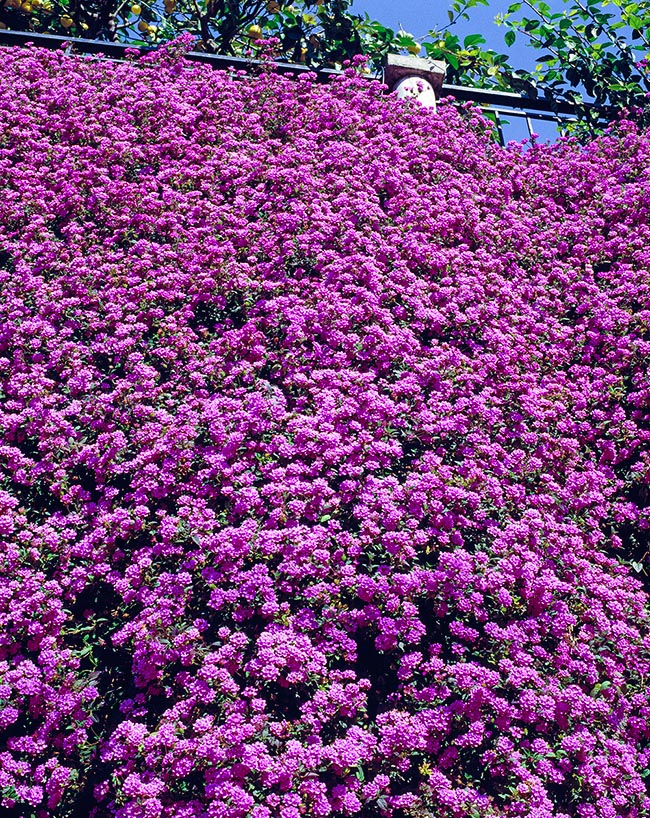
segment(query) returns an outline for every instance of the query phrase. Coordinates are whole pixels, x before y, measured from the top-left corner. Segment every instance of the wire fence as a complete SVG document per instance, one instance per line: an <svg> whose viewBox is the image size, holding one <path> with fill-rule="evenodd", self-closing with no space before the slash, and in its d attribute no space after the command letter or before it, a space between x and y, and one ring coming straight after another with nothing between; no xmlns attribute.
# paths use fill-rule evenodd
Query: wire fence
<svg viewBox="0 0 650 818"><path fill-rule="evenodd" d="M542 98L535 99L518 94L480 88L443 84L440 97L452 97L458 102L475 102L494 123L498 139L503 144L512 139L530 138L539 131L544 130L543 136L552 138L563 134L568 124L577 120L572 105L565 102L555 102ZM107 58L111 60L120 61L126 58L126 50L134 47L129 44L20 31L0 30L0 46L25 46L29 44L40 47L57 50L62 49L69 53ZM215 69L239 71L247 71L262 64L257 60L240 57L199 52L190 52L184 56L190 61L212 65ZM295 75L315 73L317 81L327 82L342 72L335 69L325 68L320 69L293 63L275 62L277 72ZM603 122L613 118L611 112L604 111L601 115ZM140 52L156 51L155 47L139 47Z"/></svg>

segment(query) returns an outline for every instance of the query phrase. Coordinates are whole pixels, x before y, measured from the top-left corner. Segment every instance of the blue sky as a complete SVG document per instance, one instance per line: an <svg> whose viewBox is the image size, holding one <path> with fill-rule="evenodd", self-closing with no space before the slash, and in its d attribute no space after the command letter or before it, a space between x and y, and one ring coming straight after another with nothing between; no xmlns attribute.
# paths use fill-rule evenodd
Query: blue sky
<svg viewBox="0 0 650 818"><path fill-rule="evenodd" d="M392 0L353 0L351 9L353 13L367 13L373 18L397 30L400 24L417 38L423 37L431 28L440 28L448 24L447 3L433 0L403 0L399 2ZM535 58L539 53L524 44L523 40L520 36L510 49L504 43L505 27L494 24L494 17L499 13L504 13L513 0L490 0L490 6L479 6L469 11L470 23L462 21L453 29L463 35L479 33L486 38L487 46L500 53L510 54L512 65L530 70L534 68ZM554 11L561 11L564 5L563 0L546 0ZM524 16L526 9L522 9L517 16Z"/></svg>

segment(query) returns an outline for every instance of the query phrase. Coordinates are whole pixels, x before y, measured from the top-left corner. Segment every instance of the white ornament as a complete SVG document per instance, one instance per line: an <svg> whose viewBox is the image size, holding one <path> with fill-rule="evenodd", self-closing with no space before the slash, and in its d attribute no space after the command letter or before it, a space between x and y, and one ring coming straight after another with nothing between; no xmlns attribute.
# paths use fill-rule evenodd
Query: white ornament
<svg viewBox="0 0 650 818"><path fill-rule="evenodd" d="M393 89L399 99L416 99L422 106L435 109L436 105L436 99L433 87L428 81L418 76L407 76L397 82Z"/></svg>

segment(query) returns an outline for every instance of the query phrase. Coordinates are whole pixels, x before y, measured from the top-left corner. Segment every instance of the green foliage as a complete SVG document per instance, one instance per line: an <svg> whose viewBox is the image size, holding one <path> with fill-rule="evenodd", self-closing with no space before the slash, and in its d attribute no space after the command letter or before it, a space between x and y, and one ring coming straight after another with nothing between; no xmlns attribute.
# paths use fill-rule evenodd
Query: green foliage
<svg viewBox="0 0 650 818"><path fill-rule="evenodd" d="M449 10L449 25L429 33L422 44L411 33L393 30L368 16L351 13L351 0L172 0L7 0L0 0L0 21L11 28L125 42L137 46L156 45L188 32L197 38L197 48L206 52L240 55L255 54L268 47L267 40L274 38L276 56L314 66L336 66L358 54L367 54L371 68L378 70L388 51L425 55L449 63L449 82L505 87L502 68L507 62L506 55L482 49L484 38L477 34L460 39L452 30L457 21L469 19L469 10L478 5L487 5L488 0L454 0Z"/></svg>
<svg viewBox="0 0 650 818"><path fill-rule="evenodd" d="M541 53L534 72L519 72L520 77L553 101L571 103L580 122L579 132L590 135L601 130L603 122L598 119L605 112L627 110L646 126L650 121L650 0L635 2L615 0L565 0L565 10L553 13L549 5L541 0L525 0L511 4L506 14L497 17L497 22L506 26L505 42L511 47L519 36ZM526 16L513 17L523 9Z"/></svg>
<svg viewBox="0 0 650 818"><path fill-rule="evenodd" d="M454 26L461 20L469 21L470 17L469 11L478 5L489 6L488 0L454 0L448 11L449 23L444 28L429 31L428 41L423 44L426 55L432 59L444 60L448 66L446 81L451 84L469 85L476 87L496 87L506 91L510 89L508 78L509 67L507 55L480 47L486 42L482 34L470 34L462 40L454 31Z"/></svg>
<svg viewBox="0 0 650 818"><path fill-rule="evenodd" d="M276 55L285 59L317 66L339 64L357 54L368 53L377 64L392 45L397 50L414 45L411 35L397 37L394 31L369 17L350 13L350 0L264 0L121 0L0 0L0 21L8 28L124 42L137 46L153 45L171 40L186 32L197 37L197 50L215 53L240 55L255 54L267 46L261 42L274 37Z"/></svg>
<svg viewBox="0 0 650 818"><path fill-rule="evenodd" d="M471 9L479 5L488 5L488 0L454 0L449 11L449 24L443 29L430 31L424 46L427 56L448 62L447 82L516 92L532 98L542 95L556 108L563 102L570 105L578 122L571 129L576 135L587 138L601 131L618 112L624 110L646 127L650 122L650 0L631 2L624 0L564 0L565 8L555 13L545 0L522 0L511 4L505 14L497 16L496 23L506 26L505 43L509 49L519 37L540 52L535 70L529 71L513 68L507 55L483 48L486 39L480 34L468 35L462 42L454 30L458 20L469 20Z"/></svg>
<svg viewBox="0 0 650 818"><path fill-rule="evenodd" d="M509 49L519 37L540 52L535 71L515 69L506 55L483 49L484 38L481 34L470 35L461 42L453 28L460 19L469 20L472 7L488 4L488 0L455 0L449 11L449 25L441 30L431 31L424 47L428 56L448 62L447 82L516 92L532 98L542 95L557 107L559 103L569 103L578 121L572 129L577 136L588 137L601 131L617 112L625 110L643 125L650 125L650 0L631 2L624 0L564 0L566 8L555 13L544 0L523 0L511 4L505 14L497 16L496 23L506 26L505 43Z"/></svg>

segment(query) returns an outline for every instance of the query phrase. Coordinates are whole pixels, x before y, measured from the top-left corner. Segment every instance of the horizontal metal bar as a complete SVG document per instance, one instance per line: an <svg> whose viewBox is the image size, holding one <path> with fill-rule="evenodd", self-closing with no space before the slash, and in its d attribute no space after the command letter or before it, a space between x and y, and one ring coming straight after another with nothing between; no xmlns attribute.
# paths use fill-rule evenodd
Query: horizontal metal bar
<svg viewBox="0 0 650 818"><path fill-rule="evenodd" d="M535 111L531 112L525 110L513 109L505 109L501 107L496 107L484 105L482 108L486 113L492 112L497 113L502 116L509 117L530 118L542 121L558 121L567 122L578 121L575 117L568 114L555 114Z"/></svg>
<svg viewBox="0 0 650 818"><path fill-rule="evenodd" d="M449 95L461 101L474 101L484 105L496 104L500 107L508 107L552 113L575 115L575 107L568 102L558 101L553 104L547 99L542 97L536 99L513 93L481 88L442 84L441 96ZM585 107L598 111L602 118L612 118L615 114L614 109L608 106L598 106L587 102Z"/></svg>
<svg viewBox="0 0 650 818"><path fill-rule="evenodd" d="M30 32L0 30L0 44L10 46L24 46L32 42L34 46L57 50L69 44L73 51L84 54L103 55L112 60L125 60L126 50L135 48L143 54L154 52L159 49L153 46L138 46L101 40L94 40ZM249 71L253 68L260 68L267 64L259 60L227 55L213 54L202 52L190 52L184 55L189 61L213 65L215 69ZM274 69L281 73L298 74L315 73L318 80L325 82L344 72L329 68L315 68L303 65L274 61Z"/></svg>

